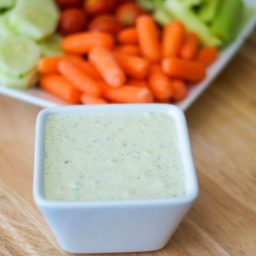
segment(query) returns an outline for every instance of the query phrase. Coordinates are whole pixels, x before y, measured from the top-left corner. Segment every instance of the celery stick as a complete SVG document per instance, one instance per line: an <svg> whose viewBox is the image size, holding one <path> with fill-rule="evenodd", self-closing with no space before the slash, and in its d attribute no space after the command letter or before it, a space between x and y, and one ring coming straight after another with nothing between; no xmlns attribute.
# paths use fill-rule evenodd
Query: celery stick
<svg viewBox="0 0 256 256"><path fill-rule="evenodd" d="M185 6L189 8L191 8L195 6L197 6L203 4L204 0L180 0L181 3ZM213 0L209 0L211 1Z"/></svg>
<svg viewBox="0 0 256 256"><path fill-rule="evenodd" d="M137 0L138 4L144 8L146 10L153 10L154 8L154 1L152 0Z"/></svg>
<svg viewBox="0 0 256 256"><path fill-rule="evenodd" d="M165 6L167 10L171 13L173 17L178 19L183 22L187 29L192 31L198 34L202 41L205 45L214 46L220 46L221 42L217 37L213 35L207 25L200 21L196 15L190 9L186 7L178 0L169 0L165 1Z"/></svg>
<svg viewBox="0 0 256 256"><path fill-rule="evenodd" d="M170 14L164 9L157 8L153 14L154 19L161 25L163 26L167 24L172 20L173 20Z"/></svg>
<svg viewBox="0 0 256 256"><path fill-rule="evenodd" d="M213 20L217 12L218 8L221 4L221 1L217 0L207 0L209 1L205 1L204 6L203 4L198 14L199 18L204 22L209 23Z"/></svg>
<svg viewBox="0 0 256 256"><path fill-rule="evenodd" d="M211 26L211 30L214 35L218 37L226 44L230 42L236 35L238 31L239 27L240 24L243 17L244 6L242 0L224 0L226 1L221 1L221 5Z"/></svg>
<svg viewBox="0 0 256 256"><path fill-rule="evenodd" d="M155 7L154 9L153 16L154 18L159 24L163 26L170 22L172 20L172 16L165 7L164 2L165 1L159 0L154 0Z"/></svg>

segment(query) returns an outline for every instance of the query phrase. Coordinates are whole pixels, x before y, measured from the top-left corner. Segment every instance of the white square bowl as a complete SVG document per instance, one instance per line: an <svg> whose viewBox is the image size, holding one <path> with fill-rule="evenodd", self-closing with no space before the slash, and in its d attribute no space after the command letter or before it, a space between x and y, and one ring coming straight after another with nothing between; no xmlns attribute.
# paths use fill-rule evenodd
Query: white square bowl
<svg viewBox="0 0 256 256"><path fill-rule="evenodd" d="M160 249L166 244L190 208L197 197L198 193L198 185L196 173L193 162L185 117L181 110L174 106L162 104L134 104L130 105L79 106L52 108L41 111L37 119L36 132L34 173L33 194L36 204L45 218L63 249L69 252L76 253L102 253L125 252L151 251ZM43 189L44 149L45 123L48 115L55 114L80 114L84 115L98 113L109 115L115 113L126 113L128 112L158 112L167 114L176 121L182 159L185 173L186 195L181 197L175 197L164 199L134 200L106 201L97 201L93 202L81 201L57 201L45 199Z"/></svg>

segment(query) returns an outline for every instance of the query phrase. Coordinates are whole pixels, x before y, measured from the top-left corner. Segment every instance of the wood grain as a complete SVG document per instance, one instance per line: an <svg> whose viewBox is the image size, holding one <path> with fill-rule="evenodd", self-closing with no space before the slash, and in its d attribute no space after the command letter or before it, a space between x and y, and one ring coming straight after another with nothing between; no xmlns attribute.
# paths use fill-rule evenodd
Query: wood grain
<svg viewBox="0 0 256 256"><path fill-rule="evenodd" d="M172 256L216 255L231 256L251 256L256 255L256 165L255 159L256 143L256 32L246 43L237 55L212 85L198 100L186 114L190 131L194 156L199 177L200 189L200 195L198 200L166 247L158 252L144 253L139 255ZM0 95L0 255L7 256L15 256L36 255L41 256L54 255L68 255L60 249L50 230L33 203L32 191L33 151L35 118L40 109L34 106L20 102ZM133 253L126 255L134 256L139 254Z"/></svg>

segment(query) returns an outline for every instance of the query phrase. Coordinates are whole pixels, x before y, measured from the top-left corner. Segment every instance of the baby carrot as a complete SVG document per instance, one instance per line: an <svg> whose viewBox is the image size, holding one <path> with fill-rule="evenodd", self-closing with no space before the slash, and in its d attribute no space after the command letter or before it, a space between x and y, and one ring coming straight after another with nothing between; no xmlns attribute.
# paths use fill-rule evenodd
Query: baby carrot
<svg viewBox="0 0 256 256"><path fill-rule="evenodd" d="M191 32L188 32L186 36L186 37L185 41L180 50L179 56L183 59L190 60L194 59L195 55L196 57L199 42L199 38L198 37L195 33Z"/></svg>
<svg viewBox="0 0 256 256"><path fill-rule="evenodd" d="M128 84L130 84L137 87L148 87L148 83L144 80L140 79L130 79L128 82Z"/></svg>
<svg viewBox="0 0 256 256"><path fill-rule="evenodd" d="M63 50L70 53L85 54L89 52L93 47L98 46L103 46L107 48L112 48L114 44L113 39L113 37L109 34L101 32L82 32L84 33L79 33L67 36L62 40L61 45Z"/></svg>
<svg viewBox="0 0 256 256"><path fill-rule="evenodd" d="M118 42L122 44L137 44L138 42L138 37L137 33L136 28L127 28L122 30L118 33L117 38Z"/></svg>
<svg viewBox="0 0 256 256"><path fill-rule="evenodd" d="M136 56L140 55L140 50L138 46L134 45L130 45L126 44L128 45L123 45L117 48L116 50L118 50L120 52L130 55L138 55Z"/></svg>
<svg viewBox="0 0 256 256"><path fill-rule="evenodd" d="M209 66L211 64L217 59L218 55L218 50L216 48L212 47L205 47L198 53L197 60L205 66Z"/></svg>
<svg viewBox="0 0 256 256"><path fill-rule="evenodd" d="M74 87L72 83L71 83L62 76L57 74L48 74L46 75L42 75L39 82L42 88L48 92L71 104L75 104L80 102L80 97L81 93Z"/></svg>
<svg viewBox="0 0 256 256"><path fill-rule="evenodd" d="M58 64L63 57L64 56L51 56L47 57L44 57L40 59L37 65L37 69L40 74L58 73Z"/></svg>
<svg viewBox="0 0 256 256"><path fill-rule="evenodd" d="M167 104L171 102L171 100L169 99L165 100L159 100L156 102L161 103Z"/></svg>
<svg viewBox="0 0 256 256"><path fill-rule="evenodd" d="M181 80L175 79L176 80L172 80L173 94L172 99L175 101L180 101L184 99L187 95L187 88L185 82Z"/></svg>
<svg viewBox="0 0 256 256"><path fill-rule="evenodd" d="M157 68L153 68L149 76L149 87L155 98L155 99L159 101L163 101L171 99L173 92L172 84L168 76L165 74L164 73L160 67L159 68L155 67Z"/></svg>
<svg viewBox="0 0 256 256"><path fill-rule="evenodd" d="M150 65L149 61L140 57L136 56L129 55L116 52L115 51L114 55L118 63L122 68L126 74L134 78L141 79L145 78L149 72Z"/></svg>
<svg viewBox="0 0 256 256"><path fill-rule="evenodd" d="M93 78L93 79L98 80L102 80L102 78L98 71L96 69L90 62L85 60L82 58L79 58L75 59L71 59L69 60L77 66L87 74Z"/></svg>
<svg viewBox="0 0 256 256"><path fill-rule="evenodd" d="M156 62L160 60L160 47L158 39L158 29L152 17L151 17L147 15L142 15L137 18L136 25L140 49L142 53L145 57L151 61Z"/></svg>
<svg viewBox="0 0 256 256"><path fill-rule="evenodd" d="M41 58L38 63L37 68L39 73L44 74L58 73L58 65L61 60L66 59L74 61L81 60L82 60L82 57L75 55L64 55L60 56L49 56Z"/></svg>
<svg viewBox="0 0 256 256"><path fill-rule="evenodd" d="M164 72L174 78L176 78L196 83L202 81L205 77L206 76L206 72L204 66L200 63L195 61L181 60L183 59L173 58L165 58L162 62L162 67Z"/></svg>
<svg viewBox="0 0 256 256"><path fill-rule="evenodd" d="M76 86L76 88L85 93L89 96L97 97L101 94L101 90L99 85L97 81L96 81L86 73L77 65L71 61L67 60L62 60L59 64L58 69L59 67L59 72L68 80Z"/></svg>
<svg viewBox="0 0 256 256"><path fill-rule="evenodd" d="M126 78L125 74L119 65L114 57L114 56L110 50L104 47L95 47L90 51L89 56L89 60L95 67L104 79L108 84L114 87L117 87L122 86L125 82Z"/></svg>
<svg viewBox="0 0 256 256"><path fill-rule="evenodd" d="M114 88L106 85L103 91L104 95L105 98L111 102L116 103L148 103L153 102L153 98L152 94L148 88L134 86L132 85L126 85L118 88Z"/></svg>
<svg viewBox="0 0 256 256"><path fill-rule="evenodd" d="M185 38L185 29L182 23L178 21L173 21L166 25L163 32L162 43L162 56L163 58L170 57L177 57L180 50L183 42Z"/></svg>
<svg viewBox="0 0 256 256"><path fill-rule="evenodd" d="M81 102L84 104L90 105L103 104L107 104L108 102L102 98L98 97L90 97L85 94L82 94L81 98Z"/></svg>

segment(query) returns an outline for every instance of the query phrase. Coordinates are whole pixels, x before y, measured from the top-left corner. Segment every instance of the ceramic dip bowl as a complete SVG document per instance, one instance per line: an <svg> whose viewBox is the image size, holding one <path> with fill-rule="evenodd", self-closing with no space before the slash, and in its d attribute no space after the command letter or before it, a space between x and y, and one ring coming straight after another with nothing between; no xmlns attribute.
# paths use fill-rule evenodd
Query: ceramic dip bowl
<svg viewBox="0 0 256 256"><path fill-rule="evenodd" d="M47 221L62 248L68 252L77 253L102 253L152 251L162 248L168 241L198 196L198 183L192 157L187 127L183 112L175 106L162 104L133 104L129 105L77 106L44 109L37 118L36 130L33 193L35 203Z"/></svg>

